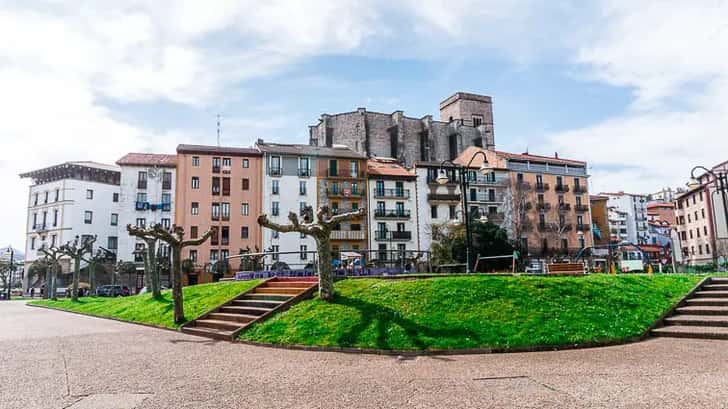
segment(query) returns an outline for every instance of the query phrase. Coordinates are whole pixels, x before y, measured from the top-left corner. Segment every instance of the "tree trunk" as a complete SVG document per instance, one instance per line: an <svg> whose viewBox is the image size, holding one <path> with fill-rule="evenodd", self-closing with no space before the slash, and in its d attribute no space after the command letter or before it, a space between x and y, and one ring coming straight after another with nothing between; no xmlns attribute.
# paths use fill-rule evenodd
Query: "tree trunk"
<svg viewBox="0 0 728 409"><path fill-rule="evenodd" d="M181 325L185 319L184 315L183 300L181 269L181 246L176 245L171 249L173 253L173 263L172 267L173 281L173 287L172 291L174 306L174 322Z"/></svg>
<svg viewBox="0 0 728 409"><path fill-rule="evenodd" d="M76 257L74 260L74 269L72 279L72 291L71 295L72 297L72 301L78 301L78 292L80 272L80 257Z"/></svg>
<svg viewBox="0 0 728 409"><path fill-rule="evenodd" d="M95 278L96 270L96 261L92 258L88 266L89 284L89 291L91 295L95 294L96 286L96 276Z"/></svg>
<svg viewBox="0 0 728 409"><path fill-rule="evenodd" d="M330 243L330 237L317 237L316 240L317 244L318 256L319 291L319 297L323 300L329 301L333 300L334 294L333 282L332 259Z"/></svg>
<svg viewBox="0 0 728 409"><path fill-rule="evenodd" d="M57 277L58 273L61 268L60 264L56 263L53 267L51 281L48 291L49 291L49 295L52 300L57 300L56 295Z"/></svg>
<svg viewBox="0 0 728 409"><path fill-rule="evenodd" d="M56 265L50 264L46 270L46 274L45 293L43 294L45 299L50 299L51 297L51 287L53 278L53 272L55 268L55 266Z"/></svg>

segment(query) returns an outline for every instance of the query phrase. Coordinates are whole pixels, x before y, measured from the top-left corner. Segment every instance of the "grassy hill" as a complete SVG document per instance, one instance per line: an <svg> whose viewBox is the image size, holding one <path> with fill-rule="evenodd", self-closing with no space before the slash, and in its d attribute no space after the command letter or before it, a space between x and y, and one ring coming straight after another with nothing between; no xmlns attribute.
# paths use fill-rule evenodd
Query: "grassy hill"
<svg viewBox="0 0 728 409"><path fill-rule="evenodd" d="M639 336L651 324L701 280L702 276L686 275L593 275L584 277L448 277L418 280L350 279L336 282L337 298L330 304L316 299L302 302L288 311L249 329L239 337L244 340L291 345L336 346L387 349L448 349L500 347L510 348L543 345L559 345L599 341L614 341Z"/></svg>
<svg viewBox="0 0 728 409"><path fill-rule="evenodd" d="M144 294L135 296L110 298L106 297L82 297L76 302L66 299L33 301L28 304L45 306L65 310L85 313L102 317L109 317L127 321L147 324L171 328L178 328L173 319L173 304L171 290L167 290L162 292L162 299L157 300L152 298L150 294ZM232 298L236 295L258 284L259 280L251 281L224 282L183 287L183 291L185 315L187 319L192 319Z"/></svg>

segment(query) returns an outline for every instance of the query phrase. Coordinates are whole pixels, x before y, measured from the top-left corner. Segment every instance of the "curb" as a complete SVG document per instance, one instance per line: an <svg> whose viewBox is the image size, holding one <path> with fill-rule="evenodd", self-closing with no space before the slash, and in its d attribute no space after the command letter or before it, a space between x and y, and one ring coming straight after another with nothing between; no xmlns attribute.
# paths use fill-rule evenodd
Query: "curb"
<svg viewBox="0 0 728 409"><path fill-rule="evenodd" d="M130 321L112 317L101 316L88 313L81 312L47 306L41 305L35 305L26 303L26 306L37 308L41 308L51 310L74 314L89 317L103 319L114 321L122 323L138 325L150 328L164 330L178 333L182 332L178 329L171 328L152 324Z"/></svg>

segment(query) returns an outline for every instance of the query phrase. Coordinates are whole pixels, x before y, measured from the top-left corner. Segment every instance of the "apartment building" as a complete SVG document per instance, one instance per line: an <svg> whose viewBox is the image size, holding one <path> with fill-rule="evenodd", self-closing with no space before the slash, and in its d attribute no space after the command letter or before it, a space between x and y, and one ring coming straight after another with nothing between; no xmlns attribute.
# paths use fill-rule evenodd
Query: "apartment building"
<svg viewBox="0 0 728 409"><path fill-rule="evenodd" d="M612 206L607 206L610 237L610 241L613 243L630 243L629 236L630 238L629 229L629 213L625 211L621 211L618 207Z"/></svg>
<svg viewBox="0 0 728 409"><path fill-rule="evenodd" d="M627 218L626 223L627 231L627 237L625 241L635 244L646 244L650 243L647 213L647 196L640 194L633 194L620 191L615 193L600 193L600 195L609 197L608 206L613 207L622 212L627 212Z"/></svg>
<svg viewBox="0 0 728 409"><path fill-rule="evenodd" d="M605 196L594 195L589 196L590 204L590 211L592 219L592 228L594 243L595 246L607 246L611 241L611 228L608 208L607 203L609 198Z"/></svg>
<svg viewBox="0 0 728 409"><path fill-rule="evenodd" d="M176 155L141 153L129 153L118 160L116 164L121 168L121 177L119 207L119 213L114 216L119 230L119 244L118 259L126 261L133 261L137 267L137 288L142 288L144 281L144 241L136 237L129 236L126 231L126 225L133 225L142 228L159 224L166 228L170 228L174 221L174 202L176 171ZM169 246L163 243L158 243L157 255L163 257L169 257Z"/></svg>
<svg viewBox="0 0 728 409"><path fill-rule="evenodd" d="M101 246L115 253L118 251L118 221L120 193L120 167L88 161L80 162L68 162L24 173L19 177L32 179L32 184L29 189L26 234L25 258L24 265L26 271L33 262L45 256L38 250L44 246L59 246L80 237L98 236L94 247ZM67 286L69 278L66 274L70 272L70 264L67 260L62 263L63 274L59 278L59 286Z"/></svg>
<svg viewBox="0 0 728 409"><path fill-rule="evenodd" d="M262 211L268 215L270 220L284 224L288 223L288 212L295 212L303 222L303 209L307 206L313 207L315 212L319 193L316 169L322 154L331 154L331 149L314 147L306 145L282 144L269 143L259 140L256 144L256 148L263 153ZM274 255L265 259L266 265L270 266L277 263L282 267L297 269L306 268L314 262L313 254L308 252L317 250L315 240L299 233L280 233L264 227L262 233L263 248L275 252L295 252L297 253Z"/></svg>
<svg viewBox="0 0 728 409"><path fill-rule="evenodd" d="M312 147L320 151L319 160L316 161L316 175L318 186L318 203L315 207L328 206L333 214L367 208L367 195L366 156L344 146L336 145L329 148L325 147ZM358 220L347 221L335 227L331 236L332 252L336 256L346 252L357 253L367 248L368 242L367 234L368 229L366 216Z"/></svg>
<svg viewBox="0 0 728 409"><path fill-rule="evenodd" d="M385 265L390 262L397 265L397 261L403 261L410 251L419 251L418 230L419 215L418 217L416 175L414 171L406 169L393 159L374 158L367 160L367 171L369 180L368 197L369 208L368 215L369 233L368 248L372 250L376 249L376 253L368 255L370 260L376 260Z"/></svg>
<svg viewBox="0 0 728 409"><path fill-rule="evenodd" d="M676 198L676 207L675 212L677 233L678 232L683 262L688 265L702 265L711 263L715 261L715 233L713 228L712 211L709 200L710 190L705 184L689 190Z"/></svg>
<svg viewBox="0 0 728 409"><path fill-rule="evenodd" d="M708 209L711 215L712 227L714 231L715 239L715 244L714 248L716 252L715 256L723 263L728 259L728 221L726 218L726 214L724 198L728 201L728 192L722 192L717 189L712 175L705 173L698 177L699 182L706 187L708 194L706 198L709 204ZM720 176L724 177L724 181L728 182L725 177L728 173L728 160L711 168L712 172Z"/></svg>
<svg viewBox="0 0 728 409"><path fill-rule="evenodd" d="M257 222L257 217L262 213L263 179L262 153L257 149L191 145L178 145L177 150L177 169L174 223L185 228L185 238L197 238L209 229L213 230L212 239L199 246L185 248L182 258L193 260L195 271L184 276L186 285L211 281L213 268L219 261L226 262L231 255L236 255L248 251L254 252L262 249L261 229ZM232 270L236 270L239 265L239 260L229 261Z"/></svg>
<svg viewBox="0 0 728 409"><path fill-rule="evenodd" d="M309 145L324 147L331 147L338 144L347 146L355 151L370 157L385 157L394 158L406 167L412 167L416 161L427 162L438 162L446 159L453 160L465 149L470 146L476 146L494 150L492 97L462 92L458 92L440 102L440 120L435 120L429 115L419 118L405 116L403 111L399 110L389 113L370 112L365 108L359 108L355 111L335 114L322 114L317 124L309 127Z"/></svg>
<svg viewBox="0 0 728 409"><path fill-rule="evenodd" d="M440 184L437 180L441 164L437 162L415 161L414 171L416 176L415 187L417 198L417 212L418 216L417 231L419 247L419 251L429 251L433 241L439 240L442 234L449 224L462 222L461 199L460 187L456 173L450 165L445 165L444 169L448 178L448 183Z"/></svg>

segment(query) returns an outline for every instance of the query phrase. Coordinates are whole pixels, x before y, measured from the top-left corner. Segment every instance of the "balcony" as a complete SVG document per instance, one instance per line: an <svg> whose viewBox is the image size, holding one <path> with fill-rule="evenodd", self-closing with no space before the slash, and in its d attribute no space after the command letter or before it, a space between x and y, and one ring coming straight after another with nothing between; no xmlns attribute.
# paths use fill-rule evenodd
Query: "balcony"
<svg viewBox="0 0 728 409"><path fill-rule="evenodd" d="M561 184L557 184L555 187L555 191L560 193L564 193L569 192L570 189L568 185Z"/></svg>
<svg viewBox="0 0 728 409"><path fill-rule="evenodd" d="M311 175L311 169L309 168L298 168L298 176L301 177L310 177Z"/></svg>
<svg viewBox="0 0 728 409"><path fill-rule="evenodd" d="M149 204L148 202L136 201L135 204L135 210L140 211L146 210L149 209Z"/></svg>
<svg viewBox="0 0 728 409"><path fill-rule="evenodd" d="M537 226L539 231L542 232L548 232L552 231L551 225L546 223L538 223Z"/></svg>
<svg viewBox="0 0 728 409"><path fill-rule="evenodd" d="M386 198L407 199L410 195L410 191L407 189L378 189L374 188L374 198Z"/></svg>
<svg viewBox="0 0 728 409"><path fill-rule="evenodd" d="M389 241L387 240L396 241L410 241L412 238L412 231L384 231L376 230L375 233L375 240L380 241Z"/></svg>
<svg viewBox="0 0 728 409"><path fill-rule="evenodd" d="M576 226L576 230L578 231L585 232L590 230L590 226L586 224L577 224Z"/></svg>
<svg viewBox="0 0 728 409"><path fill-rule="evenodd" d="M568 203L560 203L559 206L559 211L562 212L570 211L571 209L571 205Z"/></svg>
<svg viewBox="0 0 728 409"><path fill-rule="evenodd" d="M221 169L222 168L218 165L213 165L212 168L212 173L220 173Z"/></svg>
<svg viewBox="0 0 728 409"><path fill-rule="evenodd" d="M360 209L346 208L337 208L339 207L333 208L333 206L330 210L332 215L348 213L349 212L355 212L359 210Z"/></svg>
<svg viewBox="0 0 728 409"><path fill-rule="evenodd" d="M350 170L330 169L326 169L326 177L337 178L348 178L361 179L365 178L365 173L359 170L355 171Z"/></svg>
<svg viewBox="0 0 728 409"><path fill-rule="evenodd" d="M47 224L45 223L37 223L33 225L33 230L38 231L43 231L47 230Z"/></svg>
<svg viewBox="0 0 728 409"><path fill-rule="evenodd" d="M575 211L578 212L585 212L589 211L589 206L583 205L577 205L579 204L575 205Z"/></svg>
<svg viewBox="0 0 728 409"><path fill-rule="evenodd" d="M359 190L353 191L349 189L330 189L330 188L326 190L327 196L332 197L362 197L364 194L364 192Z"/></svg>
<svg viewBox="0 0 728 409"><path fill-rule="evenodd" d="M453 201L457 202L460 201L460 195L458 194L444 194L430 193L427 197L428 201Z"/></svg>
<svg viewBox="0 0 728 409"><path fill-rule="evenodd" d="M532 189L532 187L531 183L524 181L520 181L515 185L519 188L525 191L528 191Z"/></svg>
<svg viewBox="0 0 728 409"><path fill-rule="evenodd" d="M335 230L331 232L331 237L330 235L331 240L365 240L365 231Z"/></svg>
<svg viewBox="0 0 728 409"><path fill-rule="evenodd" d="M550 189L550 185L547 183L536 183L536 191L541 192L547 191Z"/></svg>
<svg viewBox="0 0 728 409"><path fill-rule="evenodd" d="M396 210L376 209L374 215L375 218L383 218L406 219L410 219L410 210L405 209L403 210Z"/></svg>
<svg viewBox="0 0 728 409"><path fill-rule="evenodd" d="M433 176L429 175L427 177L427 183L431 185L439 185L439 183L437 180L437 175ZM445 185L451 185L458 184L458 181L454 179L456 178L450 177L448 177L448 181Z"/></svg>
<svg viewBox="0 0 728 409"><path fill-rule="evenodd" d="M551 205L550 203L540 202L538 203L537 204L537 209L540 211L550 211L551 209Z"/></svg>
<svg viewBox="0 0 728 409"><path fill-rule="evenodd" d="M587 193L587 188L586 186L578 185L574 185L573 190L574 193L577 194L583 194Z"/></svg>

